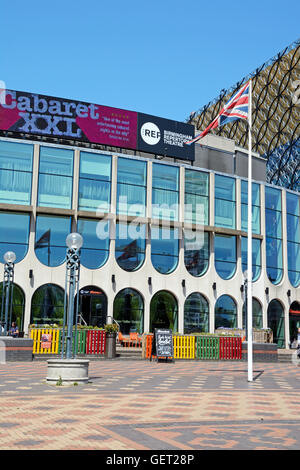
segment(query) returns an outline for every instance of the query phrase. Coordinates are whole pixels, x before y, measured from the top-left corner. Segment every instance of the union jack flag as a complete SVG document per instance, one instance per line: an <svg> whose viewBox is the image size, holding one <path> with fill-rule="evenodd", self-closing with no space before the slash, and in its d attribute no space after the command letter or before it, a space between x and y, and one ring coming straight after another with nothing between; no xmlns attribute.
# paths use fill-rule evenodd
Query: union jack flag
<svg viewBox="0 0 300 470"><path fill-rule="evenodd" d="M211 129L214 129L230 122L234 121L238 119L248 119L249 93L250 82L247 82L227 103L216 117L206 129L189 141L185 142L185 144L190 145L196 142L202 138L209 133Z"/></svg>

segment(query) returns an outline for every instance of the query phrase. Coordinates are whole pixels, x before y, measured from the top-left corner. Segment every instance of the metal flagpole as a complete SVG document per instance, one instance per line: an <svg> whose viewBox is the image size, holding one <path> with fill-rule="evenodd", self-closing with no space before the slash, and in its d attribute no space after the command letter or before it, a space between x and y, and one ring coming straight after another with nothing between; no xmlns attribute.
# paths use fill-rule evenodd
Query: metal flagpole
<svg viewBox="0 0 300 470"><path fill-rule="evenodd" d="M249 87L249 98L248 121L248 140L249 144L248 163L248 244L247 249L248 253L247 262L248 279L247 286L247 314L248 336L247 340L248 344L248 381L253 382L253 335L252 328L253 330L252 311L252 81L250 78Z"/></svg>

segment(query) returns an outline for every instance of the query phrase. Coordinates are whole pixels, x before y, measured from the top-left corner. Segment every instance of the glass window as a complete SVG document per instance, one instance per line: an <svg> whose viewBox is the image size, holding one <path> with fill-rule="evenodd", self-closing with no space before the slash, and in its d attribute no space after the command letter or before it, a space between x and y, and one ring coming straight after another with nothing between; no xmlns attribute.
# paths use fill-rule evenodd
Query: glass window
<svg viewBox="0 0 300 470"><path fill-rule="evenodd" d="M114 303L113 312L113 316L115 320L119 323L121 333L125 334L129 334L131 332L137 332L141 335L143 333L144 311L144 304L143 299L140 293L130 288L126 288L119 292L115 298Z"/></svg>
<svg viewBox="0 0 300 470"><path fill-rule="evenodd" d="M159 163L152 163L152 217L157 218L171 220L178 220L179 186L179 168L167 165L157 164Z"/></svg>
<svg viewBox="0 0 300 470"><path fill-rule="evenodd" d="M10 286L12 290L10 294L12 299L13 298L11 312L9 308L9 312L7 330L9 330L13 322L15 322L19 330L19 331L23 331L24 323L25 299L25 295L22 289L17 285L12 282ZM0 304L1 320L4 324L5 320L5 312L6 294L3 290L3 284L1 281L0 286Z"/></svg>
<svg viewBox="0 0 300 470"><path fill-rule="evenodd" d="M0 203L5 203L27 205L31 205L32 163L33 165L33 145L16 143L4 141L0 141Z"/></svg>
<svg viewBox="0 0 300 470"><path fill-rule="evenodd" d="M208 232L199 231L185 230L184 235L184 259L186 268L191 275L196 276L200 276L204 275L208 268L209 264L209 236Z"/></svg>
<svg viewBox="0 0 300 470"><path fill-rule="evenodd" d="M125 214L133 216L146 216L146 189L147 167L146 162L132 159L118 157L118 173L117 196L117 214Z"/></svg>
<svg viewBox="0 0 300 470"><path fill-rule="evenodd" d="M145 259L146 239L146 226L143 224L133 225L135 224L117 223L116 228L115 255L117 262L121 268L127 271L135 271L141 267Z"/></svg>
<svg viewBox="0 0 300 470"><path fill-rule="evenodd" d="M253 298L252 299L252 320L253 328L259 329L263 329L263 324L262 307L260 303L257 299ZM243 328L246 329L247 327L247 314L246 307L247 303L245 302L244 301L243 308Z"/></svg>
<svg viewBox="0 0 300 470"><path fill-rule="evenodd" d="M39 179L38 198L38 205L41 206L63 208L70 209L72 206L72 190L73 168L73 151L71 150L51 147L40 147Z"/></svg>
<svg viewBox="0 0 300 470"><path fill-rule="evenodd" d="M111 178L111 157L109 156L95 153L81 152L80 155L80 166L79 189L79 201L78 206L79 210L95 211L99 210L101 212L106 213L110 211Z"/></svg>
<svg viewBox="0 0 300 470"><path fill-rule="evenodd" d="M272 283L277 284L281 281L283 274L282 236L282 227L281 204L281 190L267 186L265 187L266 223L266 259L267 273L268 277Z"/></svg>
<svg viewBox="0 0 300 470"><path fill-rule="evenodd" d="M231 297L227 295L222 295L224 296L219 297L216 303L215 308L215 327L216 329L221 327L226 328L237 328L237 309L235 301Z"/></svg>
<svg viewBox="0 0 300 470"><path fill-rule="evenodd" d="M98 220L79 218L77 225L77 230L83 237L83 245L80 251L80 261L83 266L90 269L96 269L102 267L107 261L109 254L109 244L110 240L109 227L109 221L105 220Z"/></svg>
<svg viewBox="0 0 300 470"><path fill-rule="evenodd" d="M178 306L177 301L173 294L167 291L159 291L152 297L150 305L150 332L154 332L154 328L163 328L170 329L175 332L177 332L178 324Z"/></svg>
<svg viewBox="0 0 300 470"><path fill-rule="evenodd" d="M28 250L30 223L30 214L7 212L0 212L0 262L4 263L3 256L8 251L13 251L16 255L16 259L15 264L23 260Z"/></svg>
<svg viewBox="0 0 300 470"><path fill-rule="evenodd" d="M209 306L207 301L205 297L199 293L196 292L189 295L185 301L184 310L184 334L197 333L209 333Z"/></svg>
<svg viewBox="0 0 300 470"><path fill-rule="evenodd" d="M236 270L236 264L237 260L236 251L236 236L219 235L215 235L215 266L216 270L220 277L226 280L231 278L234 274Z"/></svg>
<svg viewBox="0 0 300 470"><path fill-rule="evenodd" d="M299 207L300 203L300 199L298 195L291 193L287 192L286 195L287 217L287 243L288 265L288 273L289 279L291 283L294 287L298 287L300 283L300 211Z"/></svg>
<svg viewBox="0 0 300 470"><path fill-rule="evenodd" d="M252 281L255 282L259 277L261 273L261 240L254 238L252 238ZM248 250L248 245L247 247L248 240L245 236L241 238L242 262L242 270L243 272L247 270Z"/></svg>
<svg viewBox="0 0 300 470"><path fill-rule="evenodd" d="M269 305L267 313L268 321L268 326L273 332L273 342L277 344L279 349L285 347L285 333L284 316L284 312L283 308L281 304L278 300L272 300Z"/></svg>
<svg viewBox="0 0 300 470"><path fill-rule="evenodd" d="M176 269L178 262L179 247L178 230L177 228L152 227L151 232L151 257L152 263L155 269L159 272L163 274L168 274L172 272Z"/></svg>
<svg viewBox="0 0 300 470"><path fill-rule="evenodd" d="M189 223L196 223L204 225L208 225L209 221L209 206L208 202L209 198L209 177L208 173L192 170L185 169L185 221Z"/></svg>
<svg viewBox="0 0 300 470"><path fill-rule="evenodd" d="M252 183L252 232L260 235L260 185L256 183ZM241 227L243 231L247 232L248 228L248 181L241 181Z"/></svg>
<svg viewBox="0 0 300 470"><path fill-rule="evenodd" d="M31 318L30 323L35 325L50 324L56 324L59 326L63 326L64 308L64 290L60 287L56 285L52 284L45 284L37 289L34 293L32 298L31 311Z"/></svg>
<svg viewBox="0 0 300 470"><path fill-rule="evenodd" d="M232 178L220 175L215 175L215 225L228 228L236 228L236 183L234 178Z"/></svg>
<svg viewBox="0 0 300 470"><path fill-rule="evenodd" d="M40 262L48 266L54 267L60 265L65 261L67 248L66 243L66 237L71 231L71 217L60 217L44 215L38 215L36 221L35 253Z"/></svg>

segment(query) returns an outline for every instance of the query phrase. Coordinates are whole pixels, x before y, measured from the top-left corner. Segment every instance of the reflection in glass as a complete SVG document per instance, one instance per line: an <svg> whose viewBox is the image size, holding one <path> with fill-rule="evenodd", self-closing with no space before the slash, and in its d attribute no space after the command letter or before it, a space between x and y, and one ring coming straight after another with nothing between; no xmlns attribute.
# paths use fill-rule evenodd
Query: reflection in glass
<svg viewBox="0 0 300 470"><path fill-rule="evenodd" d="M259 277L261 273L261 243L260 239L252 238L252 281L255 282ZM242 262L242 270L243 272L247 270L248 251L247 246L248 241L246 237L241 237Z"/></svg>
<svg viewBox="0 0 300 470"><path fill-rule="evenodd" d="M146 226L143 224L128 224L120 222L116 224L116 230L115 253L116 260L120 267L126 271L134 271L140 268L143 263L145 258L146 240Z"/></svg>
<svg viewBox="0 0 300 470"><path fill-rule="evenodd" d="M154 163L152 165L152 217L157 218L171 220L178 220L179 189L179 169L180 168L162 164Z"/></svg>
<svg viewBox="0 0 300 470"><path fill-rule="evenodd" d="M33 160L33 145L10 142L4 141L0 141L0 203L5 203L26 205L30 205L31 201L32 164Z"/></svg>
<svg viewBox="0 0 300 470"><path fill-rule="evenodd" d="M252 182L252 232L256 234L260 234L260 185ZM241 227L243 231L247 232L248 228L248 182L243 180L241 182Z"/></svg>
<svg viewBox="0 0 300 470"><path fill-rule="evenodd" d="M4 263L3 256L8 251L13 251L16 255L16 259L15 264L23 260L28 250L30 223L30 214L7 212L0 212L0 263Z"/></svg>
<svg viewBox="0 0 300 470"><path fill-rule="evenodd" d="M191 275L196 276L200 276L204 275L208 268L209 262L209 236L208 232L199 231L185 230L184 245L184 259L186 268Z"/></svg>
<svg viewBox="0 0 300 470"><path fill-rule="evenodd" d="M152 297L150 305L150 332L154 332L154 328L161 328L172 329L173 332L177 332L178 324L178 307L176 298L169 292L165 291L159 291Z"/></svg>
<svg viewBox="0 0 300 470"><path fill-rule="evenodd" d="M45 284L38 288L34 293L32 298L31 309L31 318L30 323L38 325L45 324L56 324L61 327L63 323L64 307L64 290L60 287L56 285L52 284Z"/></svg>
<svg viewBox="0 0 300 470"><path fill-rule="evenodd" d="M176 228L152 227L151 232L151 260L154 267L157 271L163 274L168 274L172 272L176 269L178 262L179 246L178 233L178 229Z"/></svg>
<svg viewBox="0 0 300 470"><path fill-rule="evenodd" d="M281 281L283 274L283 265L282 242L282 228L281 205L281 190L272 187L266 186L265 191L266 219L266 259L267 273L268 277L273 284L277 284Z"/></svg>
<svg viewBox="0 0 300 470"><path fill-rule="evenodd" d="M208 225L209 215L209 206L208 202L209 192L209 177L208 173L193 170L185 169L185 222L192 223L196 223L204 225Z"/></svg>
<svg viewBox="0 0 300 470"><path fill-rule="evenodd" d="M137 332L141 335L143 333L144 311L144 304L143 299L140 293L130 288L127 288L120 291L115 298L114 303L113 317L117 321L120 326L120 329L123 334L128 334L131 332Z"/></svg>
<svg viewBox="0 0 300 470"><path fill-rule="evenodd" d="M22 289L17 285L13 283L11 286L12 292L12 305L11 316L9 313L9 320L8 330L10 329L12 322L15 322L18 327L19 331L23 331L24 323L25 299L25 295ZM6 292L3 292L3 284L1 281L0 286L0 312L3 316L2 316L1 320L4 321L4 313L6 298ZM2 304L3 301L3 306ZM2 310L3 307L3 312Z"/></svg>
<svg viewBox="0 0 300 470"><path fill-rule="evenodd" d="M109 221L105 220L98 220L79 218L77 231L83 236L83 245L80 251L80 261L83 266L90 269L96 269L102 267L107 261L109 254L109 244L110 240L109 233Z"/></svg>
<svg viewBox="0 0 300 470"><path fill-rule="evenodd" d="M36 221L35 253L40 262L48 266L54 267L58 266L64 262L66 255L66 237L71 231L71 217L60 217L44 215L38 215Z"/></svg>
<svg viewBox="0 0 300 470"><path fill-rule="evenodd" d="M118 168L117 201L117 214L125 214L135 216L146 216L146 189L147 167L147 162L136 160L118 157Z"/></svg>
<svg viewBox="0 0 300 470"><path fill-rule="evenodd" d="M199 293L196 292L189 295L185 301L184 310L184 333L187 334L200 332L205 333L209 333L209 306L207 301L205 297Z"/></svg>
<svg viewBox="0 0 300 470"><path fill-rule="evenodd" d="M279 348L285 348L285 333L284 316L284 312L283 308L281 304L278 300L272 300L269 305L267 313L268 321L268 326L273 332L273 342L277 344Z"/></svg>
<svg viewBox="0 0 300 470"><path fill-rule="evenodd" d="M96 153L80 152L80 165L79 188L79 199L78 206L79 210L96 211L98 210L104 214L110 211L111 176L111 157L107 155L103 155Z"/></svg>
<svg viewBox="0 0 300 470"><path fill-rule="evenodd" d="M236 264L237 260L236 251L236 236L219 235L215 235L215 267L217 272L221 278L227 280L231 278L234 274L236 270Z"/></svg>
<svg viewBox="0 0 300 470"><path fill-rule="evenodd" d="M298 195L292 193L286 192L287 218L287 243L288 265L288 273L289 279L291 283L294 287L298 287L300 283L300 206L300 199Z"/></svg>
<svg viewBox="0 0 300 470"><path fill-rule="evenodd" d="M38 206L54 207L70 209L72 206L72 188L73 166L73 151L71 150L51 147L40 147L39 177L38 200Z"/></svg>
<svg viewBox="0 0 300 470"><path fill-rule="evenodd" d="M237 309L236 304L231 297L227 295L222 295L224 296L219 297L216 303L215 308L215 327L216 329L221 327L226 328L237 328Z"/></svg>
<svg viewBox="0 0 300 470"><path fill-rule="evenodd" d="M257 299L253 298L252 299L252 312L253 328L261 329L263 328L263 324L262 307L260 303ZM247 319L246 304L244 301L243 308L243 328L246 329L247 325Z"/></svg>
<svg viewBox="0 0 300 470"><path fill-rule="evenodd" d="M236 228L236 214L235 216L236 208L236 183L234 178L232 178L220 175L215 175L215 225L217 226L229 228Z"/></svg>

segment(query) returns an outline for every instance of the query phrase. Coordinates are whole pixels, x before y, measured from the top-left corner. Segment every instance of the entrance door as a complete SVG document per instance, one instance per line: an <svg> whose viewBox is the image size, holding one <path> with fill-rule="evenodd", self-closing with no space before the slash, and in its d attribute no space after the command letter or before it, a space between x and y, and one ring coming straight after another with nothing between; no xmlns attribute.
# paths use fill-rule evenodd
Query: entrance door
<svg viewBox="0 0 300 470"><path fill-rule="evenodd" d="M164 291L160 291L154 295L151 301L150 308L150 331L153 332L155 328L161 328L172 329L175 333L177 330L177 315L178 309L177 302L175 298L170 292Z"/></svg>
<svg viewBox="0 0 300 470"><path fill-rule="evenodd" d="M291 304L289 312L289 317L290 337L290 342L293 343L293 341L297 340L298 334L298 330L300 327L300 303L295 301Z"/></svg>
<svg viewBox="0 0 300 470"><path fill-rule="evenodd" d="M106 322L107 310L107 298L105 294L102 290L97 287L93 286L88 286L81 289L79 293L79 312L81 316L80 321L87 324L89 326L100 327L104 327Z"/></svg>

